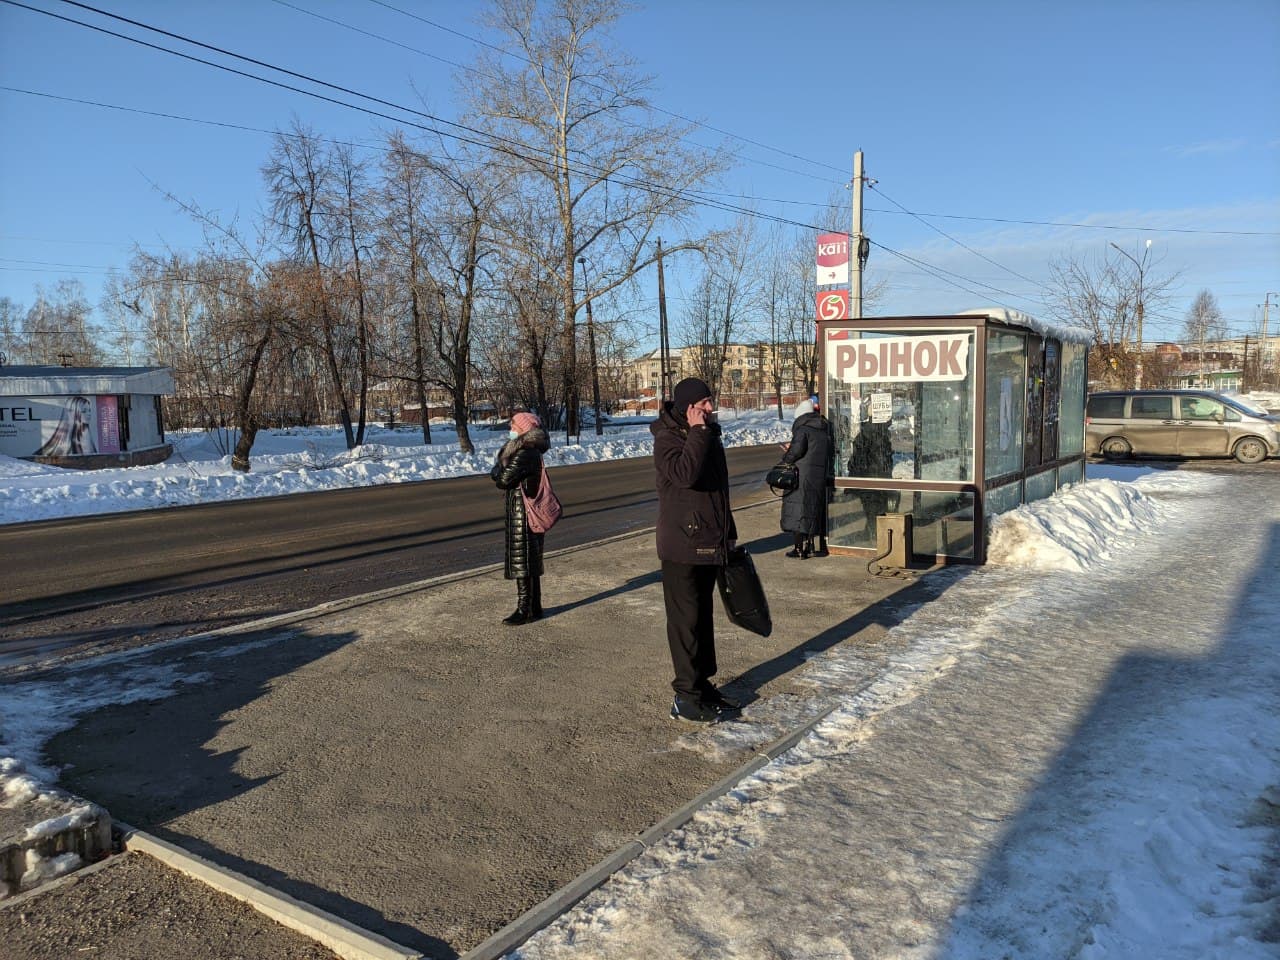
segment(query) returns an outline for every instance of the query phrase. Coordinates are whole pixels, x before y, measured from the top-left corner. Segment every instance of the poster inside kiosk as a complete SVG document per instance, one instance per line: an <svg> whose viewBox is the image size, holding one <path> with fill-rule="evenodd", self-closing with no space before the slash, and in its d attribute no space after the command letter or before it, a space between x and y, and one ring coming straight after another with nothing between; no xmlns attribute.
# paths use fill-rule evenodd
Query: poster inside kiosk
<svg viewBox="0 0 1280 960"><path fill-rule="evenodd" d="M831 330L827 345L827 368L836 379L851 384L867 382L880 383L916 381L934 382L964 380L967 375L970 333L894 337L848 340L849 330Z"/></svg>

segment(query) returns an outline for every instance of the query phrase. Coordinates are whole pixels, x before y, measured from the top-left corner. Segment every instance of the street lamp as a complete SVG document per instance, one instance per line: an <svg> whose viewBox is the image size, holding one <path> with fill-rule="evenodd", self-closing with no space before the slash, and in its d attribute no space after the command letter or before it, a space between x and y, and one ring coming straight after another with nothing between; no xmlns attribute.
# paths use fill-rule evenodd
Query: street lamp
<svg viewBox="0 0 1280 960"><path fill-rule="evenodd" d="M587 324L589 347L589 357L592 373L592 390L595 434L599 437L603 435L600 411L600 402L598 372L594 331L591 294L587 275L585 258L581 257L576 261L582 268L586 298Z"/></svg>
<svg viewBox="0 0 1280 960"><path fill-rule="evenodd" d="M1137 354L1134 371L1134 389L1141 389L1143 377L1143 362L1142 358L1143 344L1143 325L1144 313L1143 290L1143 279L1147 258L1152 242L1149 238L1145 243L1141 262L1113 242L1109 242L1111 246L1132 262L1137 270L1138 281L1137 290L1137 307L1136 311L1137 323L1136 337L1137 341Z"/></svg>

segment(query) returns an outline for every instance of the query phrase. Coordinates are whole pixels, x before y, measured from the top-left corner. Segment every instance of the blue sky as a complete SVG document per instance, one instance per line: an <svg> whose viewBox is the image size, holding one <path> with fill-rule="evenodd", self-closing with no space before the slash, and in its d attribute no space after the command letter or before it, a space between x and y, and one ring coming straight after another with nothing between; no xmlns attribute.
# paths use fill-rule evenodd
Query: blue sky
<svg viewBox="0 0 1280 960"><path fill-rule="evenodd" d="M1180 272L1174 303L1161 315L1148 315L1147 337L1172 336L1199 289L1215 293L1233 331L1253 332L1265 293L1280 291L1280 1L1047 2L893 3L654 0L626 15L614 40L654 77L653 101L661 108L708 123L691 140L734 146L742 160L719 187L761 211L811 223L814 208L848 181L853 150L862 149L877 189L866 194L866 232L878 243L952 273L958 288L874 249L868 269L889 284L882 314L941 313L994 302L1038 314L1051 259L1102 253L1112 241L1133 252L1150 238L1157 271ZM162 189L228 217L252 218L262 205L261 165L270 147L269 134L139 114L0 89L0 294L29 305L38 285L76 276L96 300L106 270L126 264L132 247L192 249L200 230L160 194ZM400 0L224 0L214 3L100 0L102 9L401 104L456 118L453 62L469 65L484 34L476 19L478 4ZM387 122L186 61L8 4L0 4L0 87L271 131L298 118L324 136L375 144ZM190 51L199 52L57 0L21 0L30 6ZM725 215L708 210L707 224L723 224ZM1272 310L1272 332L1280 331L1280 310ZM1092 225L1071 228L1010 221ZM926 218L901 214L894 202Z"/></svg>

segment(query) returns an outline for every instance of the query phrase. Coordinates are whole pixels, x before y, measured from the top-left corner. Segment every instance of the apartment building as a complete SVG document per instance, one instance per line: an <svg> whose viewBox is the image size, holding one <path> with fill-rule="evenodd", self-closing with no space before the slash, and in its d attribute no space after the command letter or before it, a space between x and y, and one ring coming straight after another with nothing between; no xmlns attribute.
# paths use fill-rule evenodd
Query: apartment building
<svg viewBox="0 0 1280 960"><path fill-rule="evenodd" d="M802 371L796 367L796 359L802 350L812 350L811 344L729 343L721 375L719 395L721 405L743 408L758 408L775 402L774 384L775 356L782 367L782 391L785 402L798 401L799 394L807 389L806 379ZM625 380L629 396L638 400L657 397L662 388L660 351L654 350L632 361ZM706 366L698 362L701 348L694 346L671 351L671 383L692 375Z"/></svg>

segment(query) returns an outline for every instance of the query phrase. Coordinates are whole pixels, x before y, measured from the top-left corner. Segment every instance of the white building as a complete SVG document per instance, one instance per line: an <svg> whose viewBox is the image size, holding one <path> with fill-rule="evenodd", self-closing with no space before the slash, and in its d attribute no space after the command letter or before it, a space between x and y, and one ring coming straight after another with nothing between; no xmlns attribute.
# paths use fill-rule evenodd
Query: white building
<svg viewBox="0 0 1280 960"><path fill-rule="evenodd" d="M0 454L59 466L89 469L159 463L172 454L172 446L165 442L161 397L174 394L174 382L168 367L125 367L79 368L52 366L1 366L0 371Z"/></svg>

